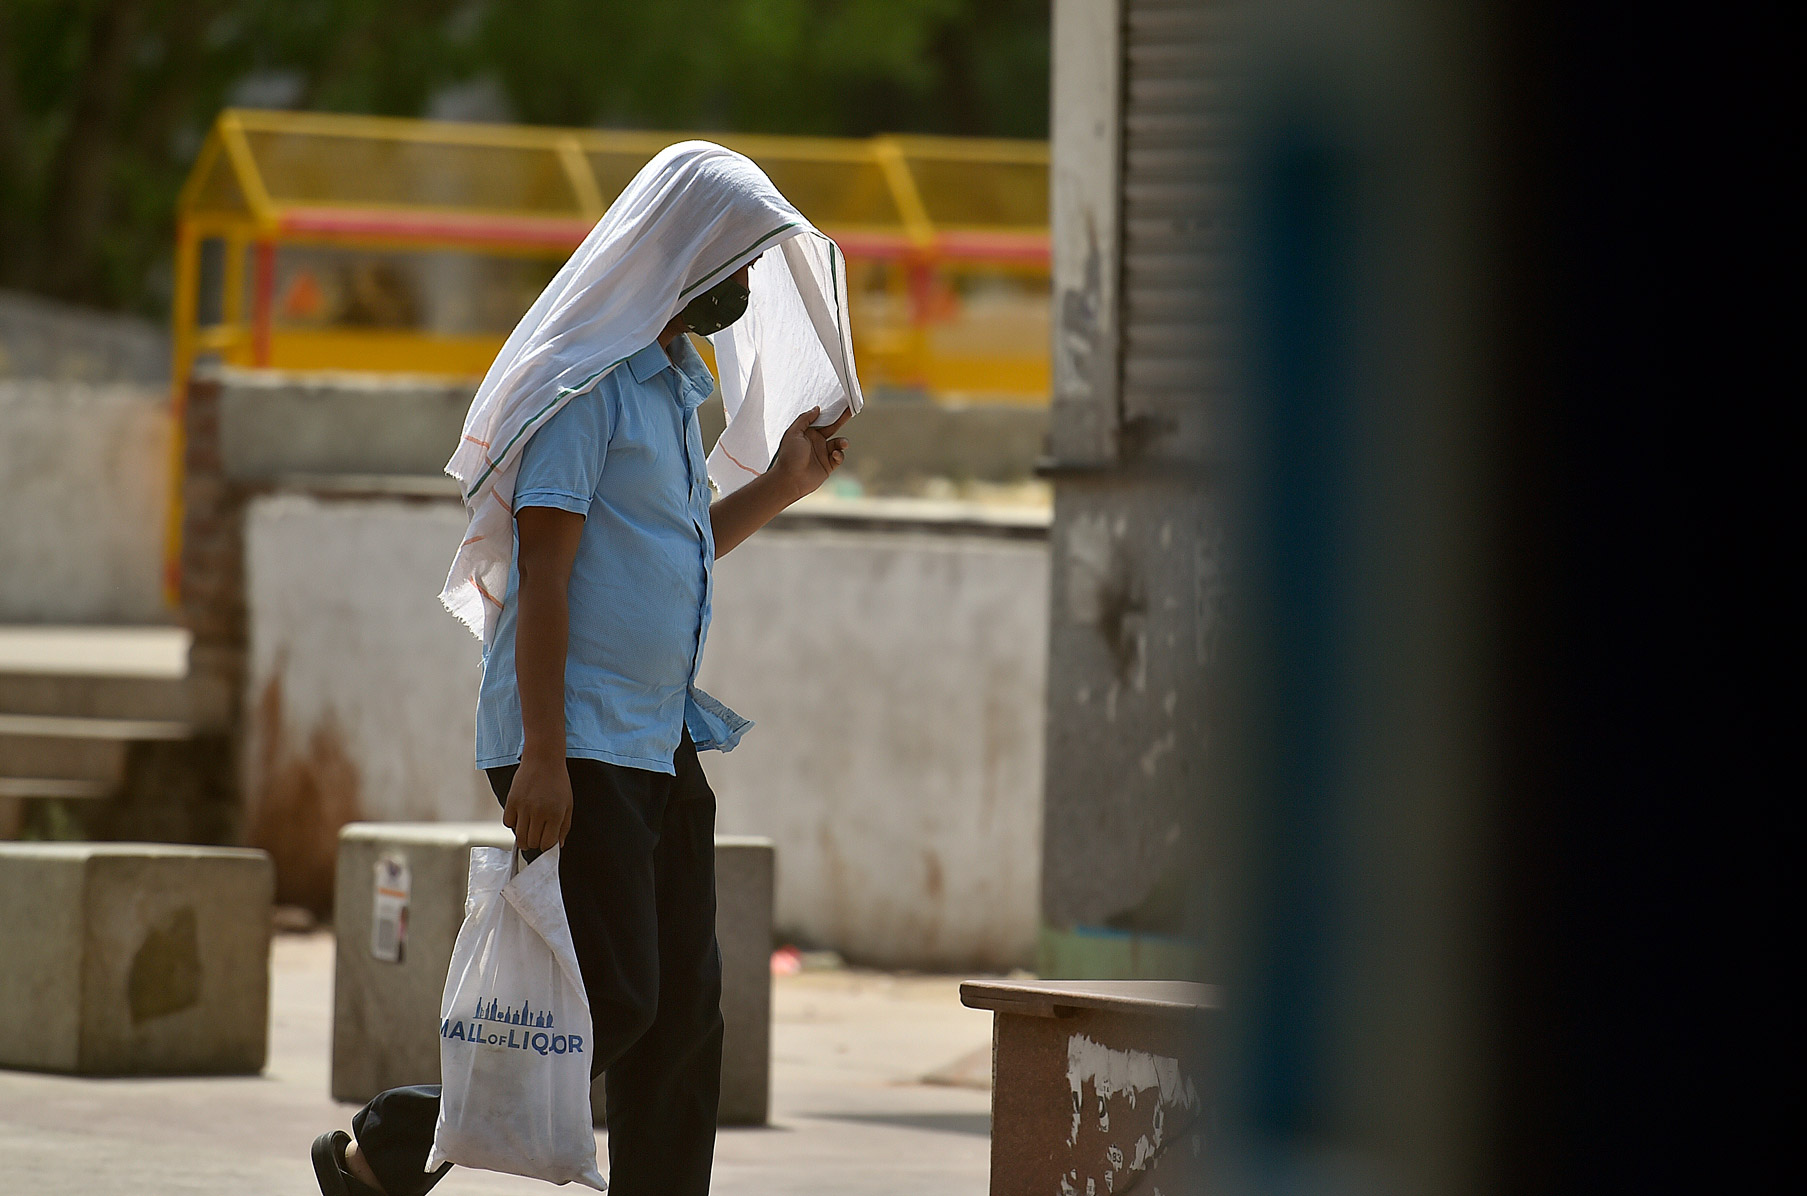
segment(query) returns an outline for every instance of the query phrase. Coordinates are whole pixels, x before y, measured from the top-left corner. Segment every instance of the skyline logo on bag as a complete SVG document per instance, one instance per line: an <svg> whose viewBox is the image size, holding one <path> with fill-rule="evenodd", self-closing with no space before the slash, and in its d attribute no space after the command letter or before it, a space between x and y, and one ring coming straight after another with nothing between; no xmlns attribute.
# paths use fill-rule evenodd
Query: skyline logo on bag
<svg viewBox="0 0 1807 1196"><path fill-rule="evenodd" d="M442 1024L442 1040L461 1041L503 1049L530 1050L543 1055L583 1054L583 1036L574 1034L553 1033L554 1017L550 1011L533 1011L524 999L519 1009L502 1006L493 998L477 1000L474 1014L467 1020L445 1020Z"/></svg>

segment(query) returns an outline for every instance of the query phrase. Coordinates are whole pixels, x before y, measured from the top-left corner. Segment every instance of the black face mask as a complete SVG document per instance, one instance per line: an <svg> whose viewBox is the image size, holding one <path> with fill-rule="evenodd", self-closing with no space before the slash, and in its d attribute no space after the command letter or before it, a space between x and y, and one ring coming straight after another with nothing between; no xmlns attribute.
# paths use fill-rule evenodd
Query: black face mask
<svg viewBox="0 0 1807 1196"><path fill-rule="evenodd" d="M749 289L730 276L694 298L680 311L680 317L691 332L706 336L718 332L732 324L745 313L749 300Z"/></svg>

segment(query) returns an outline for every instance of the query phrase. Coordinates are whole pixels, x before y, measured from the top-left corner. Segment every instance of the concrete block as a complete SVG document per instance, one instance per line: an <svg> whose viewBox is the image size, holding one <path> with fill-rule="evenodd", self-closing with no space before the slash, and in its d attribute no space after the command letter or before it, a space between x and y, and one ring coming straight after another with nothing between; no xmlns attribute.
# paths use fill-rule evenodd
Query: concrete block
<svg viewBox="0 0 1807 1196"><path fill-rule="evenodd" d="M0 1010L0 1066L58 1072L111 1075L258 1073L265 1064L268 1037L270 916L274 879L270 858L262 851L160 844L104 843L0 843Z"/></svg>
<svg viewBox="0 0 1807 1196"><path fill-rule="evenodd" d="M391 1087L439 1082L439 1004L465 901L469 849L474 846L510 846L513 835L497 822L466 823L352 823L341 830L335 901L336 959L331 1093L336 1100L360 1103ZM770 994L774 852L770 840L741 836L717 836L717 933L723 957L724 1062L720 1119L723 1124L764 1124L769 1112ZM382 921L407 926L397 953L391 931L377 932ZM603 1106L600 1080L592 1099L599 1124ZM406 918L396 916L403 901Z"/></svg>
<svg viewBox="0 0 1807 1196"><path fill-rule="evenodd" d="M718 1120L723 1125L763 1125L768 1120L770 1097L771 960L776 853L772 841L762 837L717 835L715 842L717 902L717 936L722 957L724 1034L722 1084Z"/></svg>

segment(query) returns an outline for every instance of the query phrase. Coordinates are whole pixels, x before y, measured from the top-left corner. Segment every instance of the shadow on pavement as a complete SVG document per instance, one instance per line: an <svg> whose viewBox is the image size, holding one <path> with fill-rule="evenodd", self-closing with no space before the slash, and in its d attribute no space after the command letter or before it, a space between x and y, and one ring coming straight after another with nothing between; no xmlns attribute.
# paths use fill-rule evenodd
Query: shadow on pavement
<svg viewBox="0 0 1807 1196"><path fill-rule="evenodd" d="M926 1112L922 1113L815 1113L806 1115L812 1118L892 1126L943 1133L959 1133L990 1137L990 1116L986 1113Z"/></svg>

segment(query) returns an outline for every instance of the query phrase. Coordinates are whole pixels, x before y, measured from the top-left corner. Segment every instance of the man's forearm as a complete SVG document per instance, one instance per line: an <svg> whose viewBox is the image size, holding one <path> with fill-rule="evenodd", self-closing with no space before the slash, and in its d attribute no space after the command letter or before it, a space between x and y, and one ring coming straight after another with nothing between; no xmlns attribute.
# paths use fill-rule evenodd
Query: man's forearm
<svg viewBox="0 0 1807 1196"><path fill-rule="evenodd" d="M800 495L770 472L753 480L735 492L722 498L711 505L710 516L716 556L723 557L798 499Z"/></svg>
<svg viewBox="0 0 1807 1196"><path fill-rule="evenodd" d="M569 620L567 587L555 577L545 577L525 568L521 570L515 660L524 736L523 755L563 759L566 743L564 688Z"/></svg>

